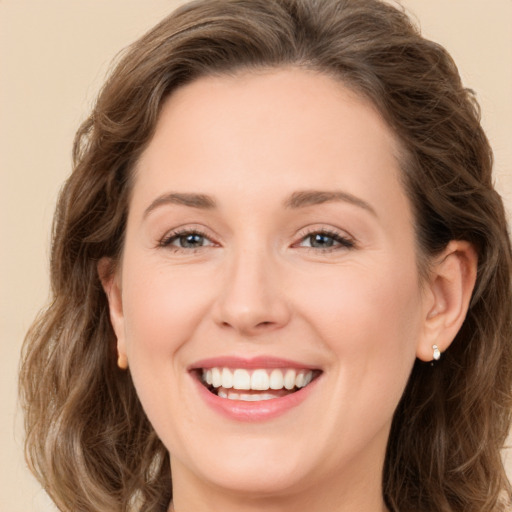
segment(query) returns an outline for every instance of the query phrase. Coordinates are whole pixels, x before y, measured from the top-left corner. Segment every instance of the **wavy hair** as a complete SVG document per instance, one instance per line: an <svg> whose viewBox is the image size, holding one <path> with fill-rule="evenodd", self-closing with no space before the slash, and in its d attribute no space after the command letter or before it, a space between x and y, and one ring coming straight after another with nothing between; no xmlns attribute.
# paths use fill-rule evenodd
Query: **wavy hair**
<svg viewBox="0 0 512 512"><path fill-rule="evenodd" d="M296 66L327 74L373 102L402 145L401 166L404 185L414 209L420 272L428 272L428 261L454 239L470 241L478 252L477 282L465 322L452 345L434 367L417 360L393 420L383 475L384 500L391 511L444 512L497 512L505 509L512 493L499 455L510 425L512 364L511 323L511 252L503 204L492 183L492 151L480 124L479 108L472 92L463 86L454 62L442 47L423 38L403 10L377 0L199 0L178 9L126 50L103 88L91 115L78 130L74 146L74 168L60 195L54 220L51 259L52 301L36 320L25 339L20 376L20 393L25 412L26 452L28 463L61 511L165 512L172 495L169 456L142 409L129 374L116 367L115 337L109 319L108 306L97 272L97 261L106 256L116 260L122 249L134 165L152 137L163 101L177 88L201 76L231 74L250 69Z"/></svg>

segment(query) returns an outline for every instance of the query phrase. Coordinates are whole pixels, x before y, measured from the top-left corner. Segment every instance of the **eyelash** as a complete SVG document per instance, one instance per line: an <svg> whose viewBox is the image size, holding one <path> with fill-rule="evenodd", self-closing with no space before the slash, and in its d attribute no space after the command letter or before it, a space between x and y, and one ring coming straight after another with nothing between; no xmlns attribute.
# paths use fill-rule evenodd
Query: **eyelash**
<svg viewBox="0 0 512 512"><path fill-rule="evenodd" d="M172 232L164 237L158 244L159 247L173 250L175 252L183 251L190 252L194 252L203 248L205 246L201 246L193 248L188 248L176 246L173 246L172 243L182 237L191 236L196 235L208 240L210 240L207 234L198 229L183 228ZM211 245L214 245L213 241Z"/></svg>
<svg viewBox="0 0 512 512"><path fill-rule="evenodd" d="M299 244L303 242L309 238L310 240L313 236L318 235L332 239L337 245L325 248L317 248L309 246L303 247L311 251L327 253L341 250L353 249L355 246L354 240L335 230L323 229L314 229L308 232L302 233ZM297 242L294 246L298 246Z"/></svg>
<svg viewBox="0 0 512 512"><path fill-rule="evenodd" d="M316 229L301 234L300 241L293 244L293 247L300 247L300 244L309 238L311 244L311 237L316 236L323 236L332 239L336 245L331 247L321 248L309 246L302 247L310 251L327 253L345 249L352 249L356 246L354 240L334 230L324 229ZM207 234L198 229L191 229L186 228L174 231L167 235L158 243L158 247L170 249L176 252L195 252L205 247L203 246L189 248L176 246L171 245L180 238L188 236L198 236L211 242L208 246L217 245L208 236Z"/></svg>

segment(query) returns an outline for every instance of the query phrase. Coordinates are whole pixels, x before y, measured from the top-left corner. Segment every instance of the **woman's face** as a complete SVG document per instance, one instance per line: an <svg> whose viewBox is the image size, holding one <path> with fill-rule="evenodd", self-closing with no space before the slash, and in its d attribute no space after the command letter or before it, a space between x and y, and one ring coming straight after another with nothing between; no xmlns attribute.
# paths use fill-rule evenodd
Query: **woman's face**
<svg viewBox="0 0 512 512"><path fill-rule="evenodd" d="M419 284L411 208L399 180L398 147L388 127L371 105L331 78L305 70L289 69L199 79L175 92L165 104L153 138L137 165L128 219L124 251L110 306L120 352L126 353L138 395L153 426L171 454L174 482L193 482L218 488L273 495L308 489L337 479L355 487L380 478L391 419L411 370L422 335L425 301Z"/></svg>

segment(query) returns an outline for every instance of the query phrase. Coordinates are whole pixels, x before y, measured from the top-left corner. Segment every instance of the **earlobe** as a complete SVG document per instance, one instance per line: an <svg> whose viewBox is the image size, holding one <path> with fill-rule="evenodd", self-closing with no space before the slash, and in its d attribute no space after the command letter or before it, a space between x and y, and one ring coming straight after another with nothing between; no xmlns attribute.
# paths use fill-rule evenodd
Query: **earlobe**
<svg viewBox="0 0 512 512"><path fill-rule="evenodd" d="M127 369L128 363L126 352L124 330L124 319L121 289L119 275L115 272L113 263L111 259L104 257L98 263L97 270L103 289L108 299L110 319L117 341L118 360L117 363L120 369Z"/></svg>
<svg viewBox="0 0 512 512"><path fill-rule="evenodd" d="M417 351L417 357L424 361L431 361L439 357L441 353L447 350L463 323L467 312L476 280L477 260L477 255L472 245L465 241L451 241L443 252L433 265L428 284L428 293L429 299L426 305L424 320L423 334L418 342Z"/></svg>

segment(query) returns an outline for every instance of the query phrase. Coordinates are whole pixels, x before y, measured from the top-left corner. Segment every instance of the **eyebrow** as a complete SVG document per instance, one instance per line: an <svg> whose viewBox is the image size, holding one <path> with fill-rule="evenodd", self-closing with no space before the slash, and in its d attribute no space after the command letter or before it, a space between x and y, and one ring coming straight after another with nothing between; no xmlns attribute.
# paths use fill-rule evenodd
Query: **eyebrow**
<svg viewBox="0 0 512 512"><path fill-rule="evenodd" d="M283 203L286 208L296 209L323 204L329 202L346 202L364 209L376 216L378 216L370 204L358 197L343 191L331 191L305 190L295 192L287 199ZM179 205L206 210L211 210L217 207L216 201L210 196L204 194L171 192L162 195L156 198L145 210L143 216L145 218L153 211L159 207L165 205Z"/></svg>
<svg viewBox="0 0 512 512"><path fill-rule="evenodd" d="M358 197L343 191L328 191L307 190L303 191L298 191L292 194L284 203L285 207L295 209L331 202L346 202L366 210L375 216L377 216L376 212L370 204Z"/></svg>
<svg viewBox="0 0 512 512"><path fill-rule="evenodd" d="M159 196L148 206L144 212L143 217L147 217L152 211L163 205L173 204L208 210L216 208L216 201L211 197L203 194L187 193L180 193L172 192Z"/></svg>

